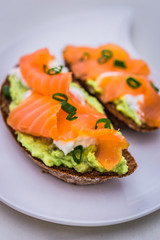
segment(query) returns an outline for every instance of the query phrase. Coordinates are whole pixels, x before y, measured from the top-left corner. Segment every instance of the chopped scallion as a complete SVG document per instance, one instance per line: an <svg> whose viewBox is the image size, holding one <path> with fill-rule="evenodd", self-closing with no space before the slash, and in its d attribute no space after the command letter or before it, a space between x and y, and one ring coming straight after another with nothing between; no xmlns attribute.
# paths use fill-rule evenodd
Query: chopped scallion
<svg viewBox="0 0 160 240"><path fill-rule="evenodd" d="M63 66L62 65L52 68L49 69L47 66L48 65L43 65L43 69L46 74L50 75L54 75L58 74L62 72Z"/></svg>
<svg viewBox="0 0 160 240"><path fill-rule="evenodd" d="M81 56L80 61L88 60L90 58L90 54L86 52L84 52L82 58Z"/></svg>
<svg viewBox="0 0 160 240"><path fill-rule="evenodd" d="M135 79L131 77L130 77L126 79L127 84L132 88L136 89L137 88L141 86L141 83Z"/></svg>
<svg viewBox="0 0 160 240"><path fill-rule="evenodd" d="M150 83L152 87L153 87L156 92L159 92L159 89L155 86L153 82Z"/></svg>
<svg viewBox="0 0 160 240"><path fill-rule="evenodd" d="M104 128L108 128L111 129L111 123L109 119L107 118L102 118L98 120L97 121L95 125L95 129L99 128L98 127L98 124L101 123L105 123Z"/></svg>
<svg viewBox="0 0 160 240"><path fill-rule="evenodd" d="M56 100L61 102L61 107L67 114L68 112L68 116L65 118L70 121L74 120L78 118L77 116L73 116L76 114L77 108L76 108L72 105L67 102L68 101L68 97L64 94L60 93L56 93L52 95L52 98ZM58 96L60 97L57 97Z"/></svg>
<svg viewBox="0 0 160 240"><path fill-rule="evenodd" d="M56 93L52 95L52 98L56 100L61 102L66 101L68 101L68 97L64 94L60 93ZM63 98L59 98L56 96L59 96Z"/></svg>
<svg viewBox="0 0 160 240"><path fill-rule="evenodd" d="M102 51L102 56L106 56L109 60L110 57L111 59L113 55L112 51L108 50L109 49L105 49L103 50Z"/></svg>
<svg viewBox="0 0 160 240"><path fill-rule="evenodd" d="M124 61L118 60L114 60L114 66L122 68L127 68L127 67Z"/></svg>
<svg viewBox="0 0 160 240"><path fill-rule="evenodd" d="M103 49L101 53L103 55L99 58L98 59L99 64L103 64L107 62L110 58L112 58L113 55L111 51L107 49Z"/></svg>
<svg viewBox="0 0 160 240"><path fill-rule="evenodd" d="M72 152L72 156L75 162L78 164L81 162L83 150L83 146L81 145L77 145L79 146L76 146Z"/></svg>

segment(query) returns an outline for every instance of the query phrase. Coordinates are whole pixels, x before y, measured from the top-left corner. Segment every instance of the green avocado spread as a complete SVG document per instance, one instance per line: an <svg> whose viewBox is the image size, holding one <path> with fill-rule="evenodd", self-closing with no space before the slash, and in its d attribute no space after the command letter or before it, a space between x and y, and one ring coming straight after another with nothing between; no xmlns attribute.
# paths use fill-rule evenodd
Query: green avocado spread
<svg viewBox="0 0 160 240"><path fill-rule="evenodd" d="M91 87L92 89L92 93L96 93L101 94L102 92L102 88L99 86L98 85L97 81L90 79L87 80L87 85Z"/></svg>
<svg viewBox="0 0 160 240"><path fill-rule="evenodd" d="M17 131L17 140L30 152L33 157L36 157L42 161L47 166L51 167L55 165L58 166L62 166L70 168L74 168L78 172L83 173L92 171L94 169L100 172L106 172L106 170L97 160L95 154L98 146L92 145L83 149L81 161L78 165L75 161L72 156L72 151L66 155L59 149L53 144L53 140L41 137L36 137L22 133ZM10 106L10 111L17 106L23 100L23 96L29 89L23 86L19 80L12 75L9 77L10 85L10 94L12 100ZM90 96L85 90L75 83L70 83L75 86L81 89L84 93L86 101L91 105L101 112L103 112L103 108L96 98ZM115 172L119 175L125 174L128 170L127 162L123 156L121 161L113 168L111 172Z"/></svg>
<svg viewBox="0 0 160 240"><path fill-rule="evenodd" d="M142 122L137 115L137 114L134 110L130 109L129 105L127 103L123 97L120 98L114 101L115 105L116 105L116 109L121 112L127 117L128 117L134 121L137 125L141 125L142 123Z"/></svg>

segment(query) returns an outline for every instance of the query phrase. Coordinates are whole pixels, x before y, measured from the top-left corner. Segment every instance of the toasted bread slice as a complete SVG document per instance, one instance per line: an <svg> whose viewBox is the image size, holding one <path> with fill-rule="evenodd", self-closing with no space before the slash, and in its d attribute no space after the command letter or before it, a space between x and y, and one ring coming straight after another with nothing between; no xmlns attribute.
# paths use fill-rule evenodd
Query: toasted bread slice
<svg viewBox="0 0 160 240"><path fill-rule="evenodd" d="M136 131L143 132L149 132L158 129L158 127L152 127L144 123L141 125L140 126L135 123L131 118L127 117L122 113L118 111L117 112L116 106L115 104L111 102L107 103L102 102L99 94L93 94L93 90L92 87L89 86L84 79L77 79L74 74L74 71L73 73L73 77L75 82L77 82L90 94L98 99L104 107L106 113L108 117L111 121L114 126L114 127L123 128L130 128ZM65 62L66 65L69 70L72 71L72 65L67 62Z"/></svg>
<svg viewBox="0 0 160 240"><path fill-rule="evenodd" d="M3 91L2 90L4 85L9 85L8 77L3 84L1 89L0 96L0 106L3 119L10 132L16 141L17 143L21 148L37 165L41 167L44 172L47 172L66 182L81 185L95 184L104 182L112 178L121 178L127 176L131 174L136 170L137 166L137 164L135 160L130 153L126 150L123 151L123 155L127 161L128 168L128 172L127 173L123 175L119 175L113 172L101 173L97 171L93 170L92 172L82 174L77 172L73 169L71 169L64 167L56 167L58 166L51 167L47 167L42 161L37 158L33 157L29 151L25 148L17 141L17 137L14 130L7 124L7 118L9 113L9 109L10 99L6 99L3 95Z"/></svg>

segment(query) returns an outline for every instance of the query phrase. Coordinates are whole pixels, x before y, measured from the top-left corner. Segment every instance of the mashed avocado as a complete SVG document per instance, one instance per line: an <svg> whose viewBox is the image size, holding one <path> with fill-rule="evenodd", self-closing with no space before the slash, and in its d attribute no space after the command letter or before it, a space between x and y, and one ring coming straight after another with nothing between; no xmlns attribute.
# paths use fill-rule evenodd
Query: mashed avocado
<svg viewBox="0 0 160 240"><path fill-rule="evenodd" d="M97 148L95 145L91 145L83 150L81 162L82 163L78 164L74 161L72 155L72 151L66 155L53 144L53 141L45 138L38 137L34 137L17 131L17 140L31 153L33 157L36 157L44 162L45 165L51 167L55 165L58 166L62 166L70 168L74 168L78 172L83 173L92 171L94 169L100 172L106 172L106 170L97 160L95 154ZM28 89L21 84L21 82L12 75L9 77L10 85L10 92L12 100L10 106L10 110L17 106L23 100L23 96ZM115 172L120 175L125 174L128 170L127 162L123 156L122 159L119 164L118 164L113 168L112 172ZM101 112L103 112L103 108L96 98L92 97L82 88L82 91L84 92L86 101L97 109ZM75 83L71 83L75 85ZM81 88L77 85L77 87Z"/></svg>
<svg viewBox="0 0 160 240"><path fill-rule="evenodd" d="M98 86L98 85L97 81L90 79L88 79L87 82L88 85L92 87L92 93L96 93L101 94L102 92L102 88Z"/></svg>
<svg viewBox="0 0 160 240"><path fill-rule="evenodd" d="M137 125L141 125L142 123L138 116L137 117L137 113L134 110L130 109L129 105L127 103L124 99L123 97L120 98L114 101L115 105L116 105L116 109L121 112L127 117L131 118Z"/></svg>
<svg viewBox="0 0 160 240"><path fill-rule="evenodd" d="M10 93L12 101L9 107L9 109L10 111L18 105L23 99L23 97L26 91L28 91L28 88L24 87L21 83L14 75L10 75L9 77L10 85Z"/></svg>

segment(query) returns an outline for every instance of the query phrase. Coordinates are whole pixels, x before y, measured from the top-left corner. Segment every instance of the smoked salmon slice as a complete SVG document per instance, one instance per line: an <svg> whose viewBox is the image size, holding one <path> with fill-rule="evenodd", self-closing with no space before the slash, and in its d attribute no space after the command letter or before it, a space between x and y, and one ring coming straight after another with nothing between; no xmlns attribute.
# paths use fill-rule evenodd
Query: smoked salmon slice
<svg viewBox="0 0 160 240"><path fill-rule="evenodd" d="M54 100L49 97L40 95L34 92L31 95L21 102L19 106L15 108L9 113L9 118L8 116L7 122L12 128L21 132L35 136L41 136L51 138L57 135L57 114L61 108L60 103Z"/></svg>
<svg viewBox="0 0 160 240"><path fill-rule="evenodd" d="M98 85L102 88L102 93L100 97L100 98L104 103L111 102L115 100L120 97L124 96L126 94L130 94L134 96L136 96L140 94L142 94L143 98L143 102L139 102L140 108L141 114L142 112L141 120L146 123L150 126L155 126L160 127L160 96L154 88L153 89L152 83L148 78L144 76L140 76L132 74L126 73L116 73L114 76L112 72L109 73L101 77L97 80ZM131 81L136 81L139 85L135 88L131 86L133 85L128 84L126 80L131 79Z"/></svg>
<svg viewBox="0 0 160 240"><path fill-rule="evenodd" d="M21 73L25 81L26 81L30 88L31 88L38 93L41 94L48 96L52 96L54 94L52 93L60 92L66 94L67 94L69 87L69 83L71 82L72 78L72 74L71 72L63 73L59 73L54 75L50 75L45 72L44 69L44 65L48 66L49 64L54 58L49 52L47 48L45 48L37 51L31 54L23 56L20 60L19 64Z"/></svg>
<svg viewBox="0 0 160 240"><path fill-rule="evenodd" d="M144 75L146 76L150 74L150 71L148 65L142 60L136 59L132 59L127 52L120 47L114 44L108 44L95 48L83 47L67 46L64 50L63 55L65 60L67 64L72 70L77 79L78 78L85 80L89 79L96 80L96 79L100 74L105 72L108 71L129 72L135 74ZM108 55L105 58L104 55Z"/></svg>
<svg viewBox="0 0 160 240"><path fill-rule="evenodd" d="M96 155L97 160L101 163L103 167L109 171L113 169L121 160L122 156L122 150L128 148L129 145L124 136L118 134L118 132L112 129L96 129L98 130L93 130L81 131L79 135L80 137L89 136L87 135L91 136L96 139L96 141L98 148Z"/></svg>
<svg viewBox="0 0 160 240"><path fill-rule="evenodd" d="M78 118L73 121L66 121L67 113L61 109L61 105L58 101L51 98L47 96L44 96L34 92L32 94L24 100L14 109L10 113L7 122L13 129L29 134L36 136L41 136L56 139L54 140L61 139L67 139L75 137L74 132L72 132L72 126L76 127L80 129L94 129L96 121L100 118L107 118L104 114L98 112L87 104L84 108L75 98L74 101L70 100L69 101L70 104L73 103L77 110L76 115Z"/></svg>

